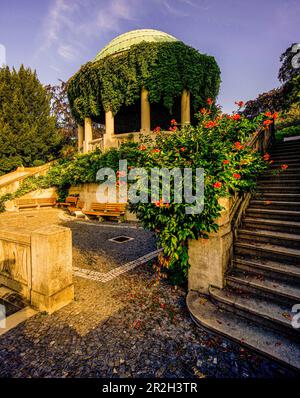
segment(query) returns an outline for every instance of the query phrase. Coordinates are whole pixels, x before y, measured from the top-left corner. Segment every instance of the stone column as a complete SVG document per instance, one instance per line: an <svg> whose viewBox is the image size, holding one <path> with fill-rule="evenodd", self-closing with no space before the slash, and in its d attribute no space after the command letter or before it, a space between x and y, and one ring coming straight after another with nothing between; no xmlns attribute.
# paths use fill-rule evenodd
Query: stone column
<svg viewBox="0 0 300 398"><path fill-rule="evenodd" d="M93 138L92 127L92 122L91 118L87 118L89 117L85 118L84 134L85 136L85 145L84 151L85 153L89 152L89 146L90 140L91 142Z"/></svg>
<svg viewBox="0 0 300 398"><path fill-rule="evenodd" d="M114 116L112 112L113 111L109 111L105 113L105 125L104 144L104 149L114 146L115 144L113 140L114 134Z"/></svg>
<svg viewBox="0 0 300 398"><path fill-rule="evenodd" d="M84 136L84 127L82 125L78 125L78 151L80 152L83 146Z"/></svg>
<svg viewBox="0 0 300 398"><path fill-rule="evenodd" d="M51 225L34 231L31 235L31 290L31 304L37 309L51 313L61 308L72 301L74 297L74 290L72 276L72 238L70 229L59 226Z"/></svg>
<svg viewBox="0 0 300 398"><path fill-rule="evenodd" d="M141 132L149 133L151 129L151 122L150 103L148 97L149 96L149 92L144 88L143 87L141 94Z"/></svg>
<svg viewBox="0 0 300 398"><path fill-rule="evenodd" d="M190 267L188 275L188 280L189 290L197 291L206 294L208 293L209 286L213 286L222 289L224 286L225 273L228 268L232 252L233 237L233 233L231 229L231 221L230 216L231 202L231 198L220 198L219 202L224 208L216 222L219 226L219 230L215 233L210 233L208 239L189 240L189 259Z"/></svg>
<svg viewBox="0 0 300 398"><path fill-rule="evenodd" d="M189 124L191 120L190 103L190 93L188 90L184 89L181 100L181 123L182 125L187 124Z"/></svg>

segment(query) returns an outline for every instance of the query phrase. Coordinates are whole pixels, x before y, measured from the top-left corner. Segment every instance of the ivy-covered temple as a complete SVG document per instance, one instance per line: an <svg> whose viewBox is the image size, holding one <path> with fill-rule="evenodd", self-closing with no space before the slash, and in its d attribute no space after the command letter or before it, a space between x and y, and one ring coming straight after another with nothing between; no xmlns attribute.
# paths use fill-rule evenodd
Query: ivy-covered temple
<svg viewBox="0 0 300 398"><path fill-rule="evenodd" d="M78 124L78 150L85 153L98 148L118 147L121 142L129 138L135 140L139 139L139 133L151 134L155 128L160 126L161 130L169 130L170 119L175 119L178 123L185 124L194 122L194 111L205 105L207 98L215 98L218 94L220 83L220 71L214 57L202 54L170 35L156 30L146 29L140 29L123 34L114 39L98 53L95 59L84 65L68 82L68 95L73 115Z"/></svg>

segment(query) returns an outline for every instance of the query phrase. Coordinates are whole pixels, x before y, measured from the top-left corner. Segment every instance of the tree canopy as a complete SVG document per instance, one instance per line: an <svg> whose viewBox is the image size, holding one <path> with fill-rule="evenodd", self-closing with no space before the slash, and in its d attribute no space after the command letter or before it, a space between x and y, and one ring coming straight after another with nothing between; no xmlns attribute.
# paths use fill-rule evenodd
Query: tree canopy
<svg viewBox="0 0 300 398"><path fill-rule="evenodd" d="M26 68L22 65L18 71L6 67L0 69L0 174L4 174L13 170L19 166L33 166L40 165L57 157L61 148L62 141L61 136L56 128L56 118L50 115L50 98L46 90L37 78L36 72Z"/></svg>

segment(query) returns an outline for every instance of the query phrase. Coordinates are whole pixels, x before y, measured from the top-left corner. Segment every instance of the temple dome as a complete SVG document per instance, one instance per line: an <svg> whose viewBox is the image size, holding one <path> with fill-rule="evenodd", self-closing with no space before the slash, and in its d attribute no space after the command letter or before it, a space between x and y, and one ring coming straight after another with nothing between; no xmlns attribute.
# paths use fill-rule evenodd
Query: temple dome
<svg viewBox="0 0 300 398"><path fill-rule="evenodd" d="M115 55L123 52L129 50L131 46L138 44L144 41L147 42L171 42L178 41L176 38L166 33L157 30L151 29L141 29L139 30L133 30L116 37L98 53L94 60L97 61L104 58L108 56Z"/></svg>

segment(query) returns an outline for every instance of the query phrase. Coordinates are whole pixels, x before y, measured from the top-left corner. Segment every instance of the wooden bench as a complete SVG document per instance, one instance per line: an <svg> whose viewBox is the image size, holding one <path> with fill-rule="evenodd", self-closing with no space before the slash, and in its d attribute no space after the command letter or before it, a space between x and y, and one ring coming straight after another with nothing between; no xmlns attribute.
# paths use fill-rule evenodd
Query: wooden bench
<svg viewBox="0 0 300 398"><path fill-rule="evenodd" d="M16 199L15 203L18 210L25 209L35 208L48 207L52 207L56 205L56 199L54 198L32 198L30 199Z"/></svg>
<svg viewBox="0 0 300 398"><path fill-rule="evenodd" d="M68 206L68 210L71 214L73 213L82 211L84 207L85 203L85 202L78 200L77 204L76 205L72 205Z"/></svg>
<svg viewBox="0 0 300 398"><path fill-rule="evenodd" d="M116 218L120 221L124 216L126 212L126 204L114 203L92 203L91 208L91 210L83 210L82 212L88 217L93 216L99 218L99 222L102 218L109 217Z"/></svg>
<svg viewBox="0 0 300 398"><path fill-rule="evenodd" d="M58 206L65 207L67 208L72 205L74 207L76 207L77 203L79 199L78 197L77 197L70 196L66 198L66 202L57 202Z"/></svg>

